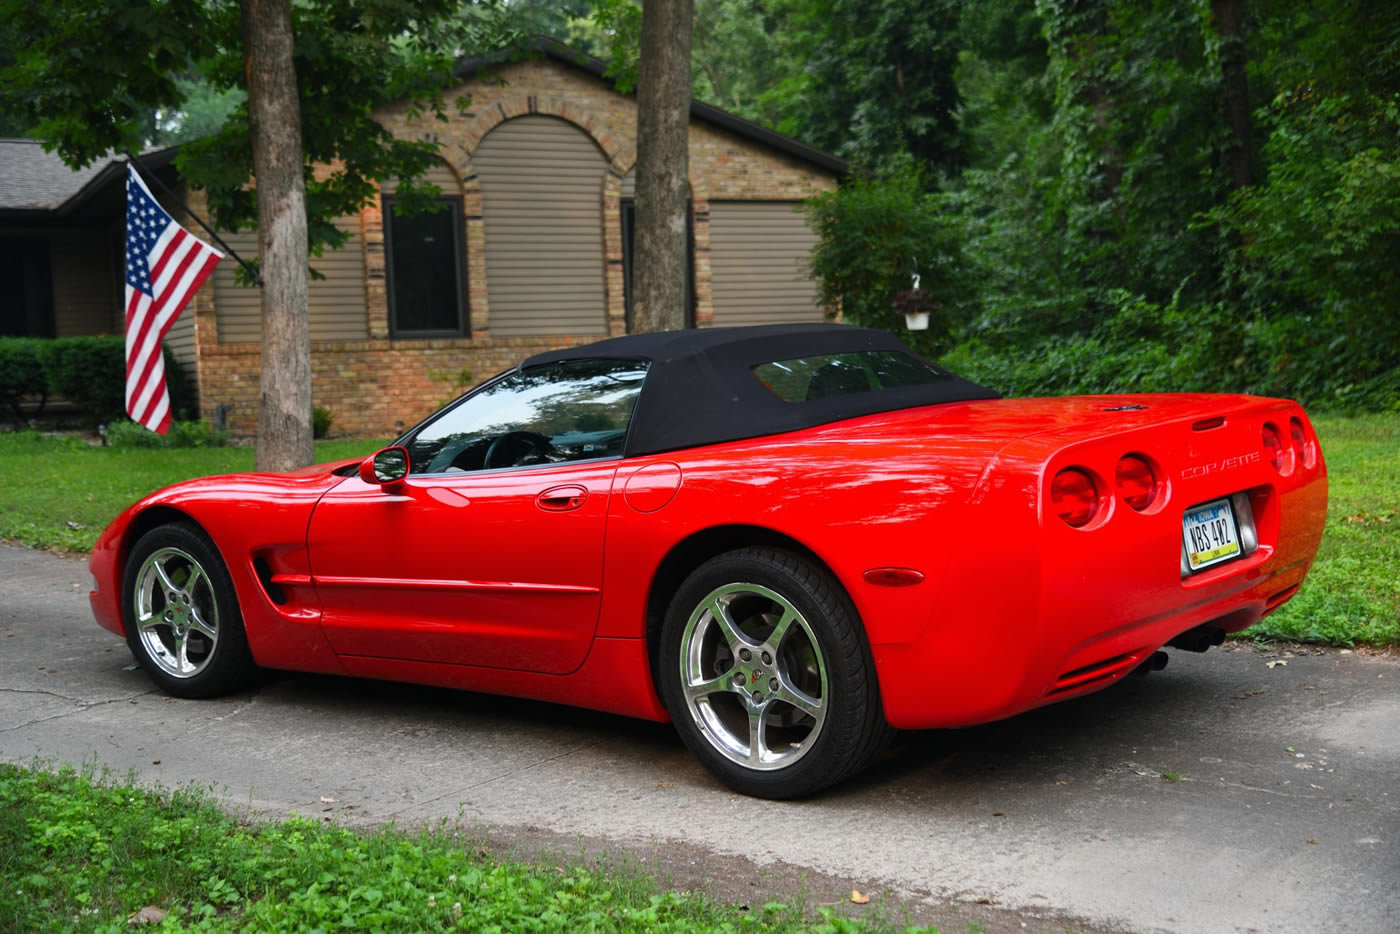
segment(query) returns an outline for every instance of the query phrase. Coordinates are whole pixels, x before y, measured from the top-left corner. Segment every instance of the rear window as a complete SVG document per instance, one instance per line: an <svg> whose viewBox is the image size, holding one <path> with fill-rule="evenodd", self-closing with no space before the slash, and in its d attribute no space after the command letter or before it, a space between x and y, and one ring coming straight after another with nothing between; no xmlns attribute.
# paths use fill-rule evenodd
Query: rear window
<svg viewBox="0 0 1400 934"><path fill-rule="evenodd" d="M758 364L752 368L755 375L767 388L784 401L792 403L834 398L898 388L936 383L950 378L949 374L909 354L887 350L874 350L807 356Z"/></svg>

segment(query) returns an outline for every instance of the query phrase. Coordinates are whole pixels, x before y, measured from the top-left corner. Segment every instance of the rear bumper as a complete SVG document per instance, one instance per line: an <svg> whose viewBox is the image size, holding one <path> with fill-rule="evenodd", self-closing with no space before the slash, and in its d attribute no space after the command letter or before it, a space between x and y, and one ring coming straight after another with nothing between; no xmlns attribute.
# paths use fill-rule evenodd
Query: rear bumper
<svg viewBox="0 0 1400 934"><path fill-rule="evenodd" d="M1311 557L1284 566L1255 569L1230 578L1207 595L1190 594L1189 601L1136 618L1109 618L1098 620L1102 627L1085 636L1083 619L1051 611L1033 620L1037 633L1027 631L1026 621L1009 623L999 631L984 629L980 638L932 627L915 643L873 647L887 720L893 727L911 729L964 726L1006 718L1033 708L1101 690L1123 678L1178 634L1207 623L1232 633L1248 628L1292 598L1310 566Z"/></svg>
<svg viewBox="0 0 1400 934"><path fill-rule="evenodd" d="M993 534L967 542L971 560L952 556L933 583L935 613L913 639L872 645L887 720L898 728L955 727L990 721L1105 688L1125 676L1178 634L1207 623L1230 633L1248 628L1292 598L1308 572L1321 539L1327 505L1326 471L1319 456L1316 464L1281 477L1267 464L1253 464L1222 476L1201 477L1180 469L1169 477L1165 500L1141 513L1117 505L1085 528L1073 528L1028 506L1012 529L1007 518ZM1181 577L1182 513L1190 506L1240 492L1249 494L1259 543L1253 554ZM1061 450L1038 471L1034 486L1044 484L1063 463L1087 462L1108 477L1124 443L1107 450L1102 468L1086 448ZM1027 485L1007 483L1007 497L1026 504ZM1012 515L1004 501L998 516Z"/></svg>

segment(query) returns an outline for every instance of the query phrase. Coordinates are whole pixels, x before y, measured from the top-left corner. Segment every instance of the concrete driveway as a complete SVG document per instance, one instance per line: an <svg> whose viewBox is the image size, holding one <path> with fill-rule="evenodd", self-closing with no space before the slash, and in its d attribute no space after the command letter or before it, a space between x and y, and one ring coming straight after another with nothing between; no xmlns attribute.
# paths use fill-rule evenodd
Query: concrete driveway
<svg viewBox="0 0 1400 934"><path fill-rule="evenodd" d="M737 904L802 891L808 906L842 902L853 888L876 893L873 910L958 932L973 921L992 931L1400 932L1400 660L1333 651L1288 656L1239 647L1198 655L1175 652L1167 671L1081 699L980 728L909 735L868 774L813 801L768 803L730 794L699 768L667 727L541 704L374 682L290 675L273 677L261 688L217 701L179 701L157 693L118 639L95 627L86 605L88 577L80 561L0 545L0 759L92 760L166 784L211 786L227 803L273 816L294 812L350 822L457 820L521 854L600 855L639 863L680 887L700 887Z"/></svg>

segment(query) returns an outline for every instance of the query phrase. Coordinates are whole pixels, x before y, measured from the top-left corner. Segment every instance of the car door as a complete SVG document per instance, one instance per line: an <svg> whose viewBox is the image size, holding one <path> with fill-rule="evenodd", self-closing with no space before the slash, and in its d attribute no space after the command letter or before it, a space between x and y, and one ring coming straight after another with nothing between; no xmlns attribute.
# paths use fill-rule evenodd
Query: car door
<svg viewBox="0 0 1400 934"><path fill-rule="evenodd" d="M506 374L419 427L403 443L409 452L410 474L387 486L350 476L319 502L307 530L312 574L323 604L323 628L337 654L563 673L574 670L586 657L596 625L601 597L604 532L613 479L646 366L636 361L569 361Z"/></svg>

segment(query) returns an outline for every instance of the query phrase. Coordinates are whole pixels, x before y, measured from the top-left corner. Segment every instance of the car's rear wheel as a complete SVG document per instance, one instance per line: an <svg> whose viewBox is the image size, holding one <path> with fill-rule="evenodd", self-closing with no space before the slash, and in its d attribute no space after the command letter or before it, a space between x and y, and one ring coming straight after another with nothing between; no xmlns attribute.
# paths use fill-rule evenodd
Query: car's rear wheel
<svg viewBox="0 0 1400 934"><path fill-rule="evenodd" d="M864 767L886 742L890 733L883 716L873 666L858 618L844 591L825 568L805 556L775 549L751 548L726 553L703 564L684 581L671 603L662 633L659 678L665 700L682 738L706 767L736 791L767 798L790 798L805 795L842 780Z"/></svg>
<svg viewBox="0 0 1400 934"><path fill-rule="evenodd" d="M157 684L170 694L182 697L206 697L245 687L255 672L230 576L211 540L195 525L181 522L159 526L145 533L132 548L124 575L122 597L128 642L135 657Z"/></svg>

